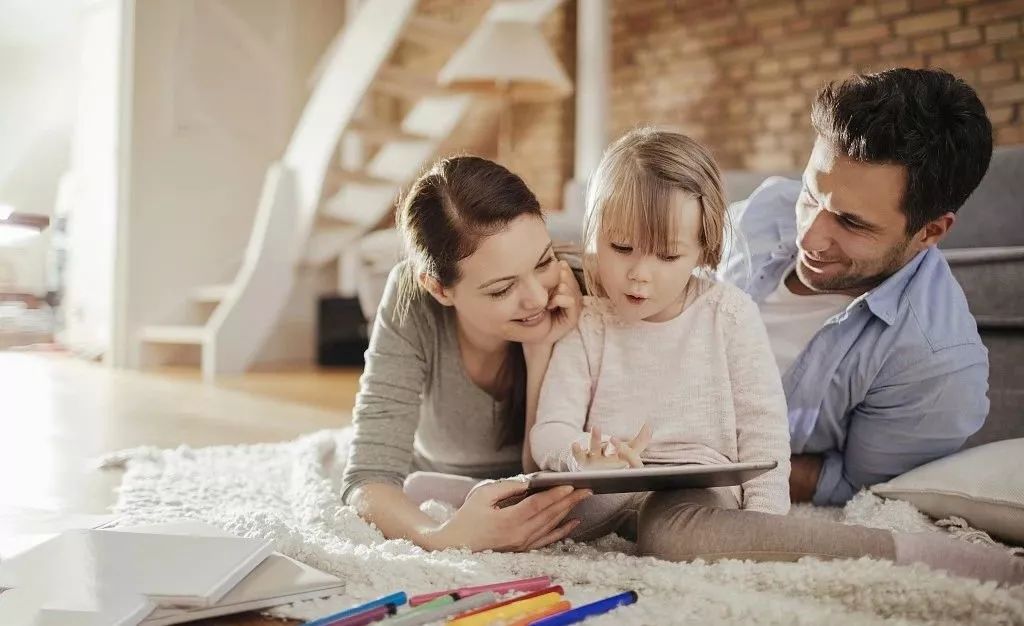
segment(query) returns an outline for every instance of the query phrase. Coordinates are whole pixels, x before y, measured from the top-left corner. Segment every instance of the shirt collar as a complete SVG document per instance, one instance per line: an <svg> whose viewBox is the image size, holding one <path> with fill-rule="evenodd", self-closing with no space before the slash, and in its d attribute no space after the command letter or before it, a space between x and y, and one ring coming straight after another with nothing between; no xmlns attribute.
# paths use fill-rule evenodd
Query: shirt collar
<svg viewBox="0 0 1024 626"><path fill-rule="evenodd" d="M932 246L918 254L899 270L876 287L857 300L863 299L872 313L890 326L895 323L898 307L903 295L926 257L933 254L937 254L937 249Z"/></svg>

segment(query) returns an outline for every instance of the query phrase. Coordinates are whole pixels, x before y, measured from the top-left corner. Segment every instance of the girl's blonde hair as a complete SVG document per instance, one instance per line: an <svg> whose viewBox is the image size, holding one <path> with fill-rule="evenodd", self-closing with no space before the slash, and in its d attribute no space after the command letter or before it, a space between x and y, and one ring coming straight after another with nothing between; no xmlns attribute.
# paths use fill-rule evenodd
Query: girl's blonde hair
<svg viewBox="0 0 1024 626"><path fill-rule="evenodd" d="M630 245L642 254L670 255L674 236L674 214L669 209L673 192L682 192L697 197L702 208L698 239L701 249L697 267L713 274L720 262L729 219L721 173L711 153L705 146L683 134L652 128L639 128L627 133L607 149L588 186L583 230L584 276L588 293L600 296L606 295L597 277L596 266L597 239L601 232L624 233L630 235Z"/></svg>

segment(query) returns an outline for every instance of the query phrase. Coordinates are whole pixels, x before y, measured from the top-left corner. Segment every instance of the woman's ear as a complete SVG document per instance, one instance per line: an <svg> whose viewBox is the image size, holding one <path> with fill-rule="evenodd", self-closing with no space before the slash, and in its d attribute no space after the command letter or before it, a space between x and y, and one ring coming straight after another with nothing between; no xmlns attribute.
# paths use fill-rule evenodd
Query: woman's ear
<svg viewBox="0 0 1024 626"><path fill-rule="evenodd" d="M453 301L447 289L442 286L436 278L424 272L418 273L418 281L423 288L443 306L453 306Z"/></svg>

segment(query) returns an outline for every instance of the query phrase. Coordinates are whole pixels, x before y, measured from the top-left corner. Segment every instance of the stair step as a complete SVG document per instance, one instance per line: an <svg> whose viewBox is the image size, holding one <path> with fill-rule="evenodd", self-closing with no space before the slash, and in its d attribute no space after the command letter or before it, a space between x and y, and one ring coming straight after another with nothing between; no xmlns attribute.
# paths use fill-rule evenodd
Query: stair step
<svg viewBox="0 0 1024 626"><path fill-rule="evenodd" d="M394 66L385 66L380 69L372 86L373 91L381 94L409 100L416 100L423 97L432 96L452 95L456 92L438 84L435 76L425 76L421 73Z"/></svg>
<svg viewBox="0 0 1024 626"><path fill-rule="evenodd" d="M206 335L206 330L204 326L155 325L145 327L141 330L140 337L142 341L149 343L155 343L189 345L200 345L204 342Z"/></svg>
<svg viewBox="0 0 1024 626"><path fill-rule="evenodd" d="M394 188L397 184L395 181L372 175L364 171L354 171L337 168L331 168L327 173L325 180L325 187L335 190L345 184L356 184L380 187Z"/></svg>
<svg viewBox="0 0 1024 626"><path fill-rule="evenodd" d="M358 133L362 139L374 144L381 144L394 141L401 142L410 142L427 141L431 138L424 135L405 131L400 127L396 125L374 120L360 120L352 123L347 130Z"/></svg>
<svg viewBox="0 0 1024 626"><path fill-rule="evenodd" d="M459 23L455 23L432 16L420 15L415 15L406 22L405 29L402 36L404 40L435 50L440 47L455 49L464 42L472 31L472 27Z"/></svg>
<svg viewBox="0 0 1024 626"><path fill-rule="evenodd" d="M231 287L231 284L226 284L222 285L212 285L200 287L196 289L192 292L192 301L204 304L218 304L225 298Z"/></svg>

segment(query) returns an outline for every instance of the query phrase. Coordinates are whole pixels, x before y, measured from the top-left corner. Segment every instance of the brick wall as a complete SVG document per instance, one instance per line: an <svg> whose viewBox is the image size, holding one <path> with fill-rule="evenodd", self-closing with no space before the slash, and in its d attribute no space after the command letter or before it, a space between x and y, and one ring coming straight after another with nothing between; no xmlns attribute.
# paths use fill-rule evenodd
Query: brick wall
<svg viewBox="0 0 1024 626"><path fill-rule="evenodd" d="M751 3L740 0L613 0L612 130L615 136L640 123L672 125L712 146L724 168L761 170L803 168L813 138L808 119L809 106L816 89L826 81L893 66L940 67L964 78L977 90L994 125L997 144L1024 143L1024 0L771 0Z"/></svg>

